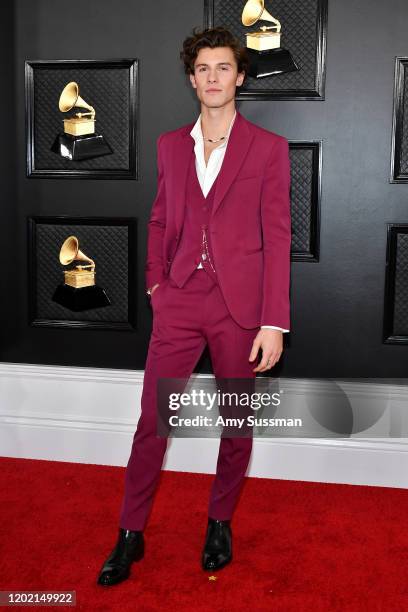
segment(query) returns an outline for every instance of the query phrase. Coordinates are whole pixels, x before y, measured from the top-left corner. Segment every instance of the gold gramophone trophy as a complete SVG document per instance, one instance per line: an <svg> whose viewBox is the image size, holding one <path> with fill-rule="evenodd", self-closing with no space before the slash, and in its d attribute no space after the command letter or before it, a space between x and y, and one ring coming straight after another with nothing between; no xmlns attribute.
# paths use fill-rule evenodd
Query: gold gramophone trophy
<svg viewBox="0 0 408 612"><path fill-rule="evenodd" d="M63 119L64 129L64 133L59 133L56 138L51 148L52 151L70 160L78 161L106 155L113 153L112 149L106 141L103 135L95 133L95 109L84 100L79 94L79 86L75 81L71 81L64 88L60 96L59 103L59 110L65 113L73 109L82 108L88 110L85 112L76 112L73 116Z"/></svg>
<svg viewBox="0 0 408 612"><path fill-rule="evenodd" d="M80 250L78 239L72 235L67 238L62 245L59 255L59 260L61 264L68 265L75 261L88 262L85 264L78 264L73 268L69 270L64 270L64 283L58 286L52 298L56 302L74 311L80 311L107 306L111 303L104 289L95 285L95 262Z"/></svg>
<svg viewBox="0 0 408 612"><path fill-rule="evenodd" d="M251 26L260 20L273 22L276 25L268 26L264 25L260 27L260 31L251 32L246 34L246 42L247 52L249 59L249 68L248 75L259 78L292 71L299 70L289 51L281 47L281 23L271 15L264 7L264 0L248 0L245 5L242 14L242 24L245 26ZM276 31L271 31L274 27Z"/></svg>

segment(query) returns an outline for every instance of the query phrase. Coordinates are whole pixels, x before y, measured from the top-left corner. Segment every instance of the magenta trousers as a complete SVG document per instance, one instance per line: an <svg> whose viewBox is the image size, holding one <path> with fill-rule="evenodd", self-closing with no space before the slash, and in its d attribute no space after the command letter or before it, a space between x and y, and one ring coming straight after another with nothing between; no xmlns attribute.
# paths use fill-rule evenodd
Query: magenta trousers
<svg viewBox="0 0 408 612"><path fill-rule="evenodd" d="M125 490L120 516L120 527L132 530L143 530L146 524L159 478L168 438L157 436L156 408L157 380L162 377L189 379L207 343L209 349L214 376L220 378L254 378L256 374L252 371L258 362L258 358L252 362L248 361L254 339L260 328L244 329L235 322L229 312L218 285L204 269L196 269L181 289L171 278L164 279L152 294L153 324L145 370L141 404L141 414L133 440L132 448L125 475ZM207 516L220 520L226 520L231 518L240 493L252 450L252 437L220 438L216 473L211 489Z"/></svg>

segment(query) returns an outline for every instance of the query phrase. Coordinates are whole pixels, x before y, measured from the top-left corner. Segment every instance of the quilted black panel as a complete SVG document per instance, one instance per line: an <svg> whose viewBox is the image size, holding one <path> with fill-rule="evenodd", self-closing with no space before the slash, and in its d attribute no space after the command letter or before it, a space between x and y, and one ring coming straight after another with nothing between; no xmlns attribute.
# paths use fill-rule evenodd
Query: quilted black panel
<svg viewBox="0 0 408 612"><path fill-rule="evenodd" d="M393 335L408 336L408 233L399 233L397 240L395 276L394 311L394 320Z"/></svg>
<svg viewBox="0 0 408 612"><path fill-rule="evenodd" d="M291 170L291 202L292 236L291 252L293 259L318 260L319 230L319 203L320 192L319 187L320 183L319 168L320 142L296 142L291 144L289 149Z"/></svg>
<svg viewBox="0 0 408 612"><path fill-rule="evenodd" d="M36 223L36 254L34 271L37 291L34 297L36 306L36 319L63 320L124 322L128 322L128 296L129 292L128 279L128 240L129 230L128 226L122 226ZM62 266L59 261L59 251L64 240L71 234L76 236L79 241L79 248L89 257L95 260L96 284L104 288L111 302L108 307L92 309L82 312L74 312L52 301L52 296L57 285L64 282L63 270L74 266Z"/></svg>
<svg viewBox="0 0 408 612"><path fill-rule="evenodd" d="M266 1L265 7L271 15L281 22L281 47L289 50L300 70L258 79L248 76L241 91L257 89L257 91L268 90L314 90L316 86L317 56L318 37L317 26L317 20L319 12L319 0L302 0L295 3L290 0L274 0L274 3ZM259 31L260 26L264 25L269 26L273 22L259 21L251 27L243 26L241 19L242 11L246 0L210 0L209 5L210 16L208 23L212 22L214 26L223 26L227 28L246 46L246 34L253 31Z"/></svg>
<svg viewBox="0 0 408 612"><path fill-rule="evenodd" d="M292 253L299 252L309 252L311 248L311 231L313 180L313 151L310 149L292 149L290 152L291 168L291 203L292 225Z"/></svg>
<svg viewBox="0 0 408 612"><path fill-rule="evenodd" d="M401 145L400 160L399 158L400 173L408 177L408 76L407 63L404 64L403 79L403 108L401 109L402 115L402 124Z"/></svg>
<svg viewBox="0 0 408 612"><path fill-rule="evenodd" d="M61 62L51 67L34 67L34 165L36 170L48 169L59 170L127 170L129 166L129 121L130 105L129 66L96 68ZM63 119L73 115L74 110L65 113L59 112L58 103L61 92L69 81L76 81L79 86L79 95L96 110L96 132L103 135L114 151L111 155L80 161L70 161L54 153L50 149L58 133L63 131Z"/></svg>
<svg viewBox="0 0 408 612"><path fill-rule="evenodd" d="M392 144L391 157L391 170L390 183L408 183L408 57L395 57L394 87L393 122Z"/></svg>

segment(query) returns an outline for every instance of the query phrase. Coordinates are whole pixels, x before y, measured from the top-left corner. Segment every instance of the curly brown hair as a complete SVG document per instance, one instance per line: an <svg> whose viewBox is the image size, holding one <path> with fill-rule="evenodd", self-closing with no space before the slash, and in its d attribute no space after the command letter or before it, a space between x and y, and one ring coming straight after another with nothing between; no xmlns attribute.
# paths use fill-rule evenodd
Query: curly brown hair
<svg viewBox="0 0 408 612"><path fill-rule="evenodd" d="M212 48L221 47L229 47L233 52L237 65L239 73L244 71L246 76L248 69L249 60L247 55L246 50L227 28L219 26L212 28L207 28L201 31L196 28L193 29L192 36L187 37L183 43L183 49L180 53L180 58L184 63L184 69L186 74L194 74L194 64L200 49L208 47Z"/></svg>

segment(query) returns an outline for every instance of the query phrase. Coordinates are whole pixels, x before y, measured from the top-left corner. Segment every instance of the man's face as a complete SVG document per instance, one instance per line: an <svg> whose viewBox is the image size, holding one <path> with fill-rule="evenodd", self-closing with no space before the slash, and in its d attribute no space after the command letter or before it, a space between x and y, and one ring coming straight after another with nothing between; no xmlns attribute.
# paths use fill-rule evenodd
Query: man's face
<svg viewBox="0 0 408 612"><path fill-rule="evenodd" d="M214 108L223 107L235 97L236 86L240 86L245 78L245 72L238 73L237 64L231 47L223 47L211 48L207 47L200 50L198 54L194 65L195 73L189 75L192 86L197 89L197 96L202 104L210 108Z"/></svg>

